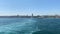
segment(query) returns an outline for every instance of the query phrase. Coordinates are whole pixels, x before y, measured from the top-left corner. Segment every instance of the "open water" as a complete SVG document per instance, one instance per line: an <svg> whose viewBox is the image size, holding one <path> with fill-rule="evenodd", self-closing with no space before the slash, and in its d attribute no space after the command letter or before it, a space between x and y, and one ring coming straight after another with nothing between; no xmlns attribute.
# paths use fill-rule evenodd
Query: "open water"
<svg viewBox="0 0 60 34"><path fill-rule="evenodd" d="M58 18L41 18L43 19L39 18L0 18L0 34L60 34L60 19Z"/></svg>

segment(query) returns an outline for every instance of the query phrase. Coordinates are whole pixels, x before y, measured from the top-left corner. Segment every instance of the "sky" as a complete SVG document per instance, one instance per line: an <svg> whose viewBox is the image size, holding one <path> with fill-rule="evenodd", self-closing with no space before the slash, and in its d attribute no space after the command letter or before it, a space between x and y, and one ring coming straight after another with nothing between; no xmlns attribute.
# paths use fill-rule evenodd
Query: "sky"
<svg viewBox="0 0 60 34"><path fill-rule="evenodd" d="M60 0L0 0L0 15L5 15L3 16L8 15L18 15L16 14L23 15L28 15L26 14L31 15L33 13L35 15L57 15L55 14L60 15Z"/></svg>

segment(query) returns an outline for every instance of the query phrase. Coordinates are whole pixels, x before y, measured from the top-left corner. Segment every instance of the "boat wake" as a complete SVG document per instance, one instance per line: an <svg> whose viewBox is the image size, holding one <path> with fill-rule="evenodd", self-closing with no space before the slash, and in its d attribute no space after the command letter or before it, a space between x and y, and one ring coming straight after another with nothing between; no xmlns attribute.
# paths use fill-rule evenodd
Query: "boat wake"
<svg viewBox="0 0 60 34"><path fill-rule="evenodd" d="M37 28L39 27L36 27L36 20L32 19L27 19L25 20L21 21L23 22L18 22L5 25L1 25L0 28L0 34L31 34L36 31L37 31L41 30Z"/></svg>

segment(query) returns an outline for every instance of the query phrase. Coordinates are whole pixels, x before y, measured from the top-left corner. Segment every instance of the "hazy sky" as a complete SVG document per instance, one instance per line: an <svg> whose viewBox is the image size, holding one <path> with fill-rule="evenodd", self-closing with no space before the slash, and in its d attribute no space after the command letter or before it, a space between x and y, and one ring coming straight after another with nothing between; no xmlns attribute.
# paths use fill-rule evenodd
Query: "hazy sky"
<svg viewBox="0 0 60 34"><path fill-rule="evenodd" d="M0 15L17 15L15 14L23 15L27 15L25 14L31 15L33 13L35 15L39 15L37 14L42 15L50 15L59 14L60 16L60 0L0 0Z"/></svg>

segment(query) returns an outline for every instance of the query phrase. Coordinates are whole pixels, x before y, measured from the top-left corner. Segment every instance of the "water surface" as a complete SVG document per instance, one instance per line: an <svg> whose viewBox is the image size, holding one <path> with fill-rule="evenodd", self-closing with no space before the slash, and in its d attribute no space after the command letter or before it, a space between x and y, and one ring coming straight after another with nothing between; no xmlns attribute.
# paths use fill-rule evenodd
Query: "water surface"
<svg viewBox="0 0 60 34"><path fill-rule="evenodd" d="M60 34L60 19L56 18L57 19L53 18L43 18L45 19L37 18L0 18L0 34Z"/></svg>

